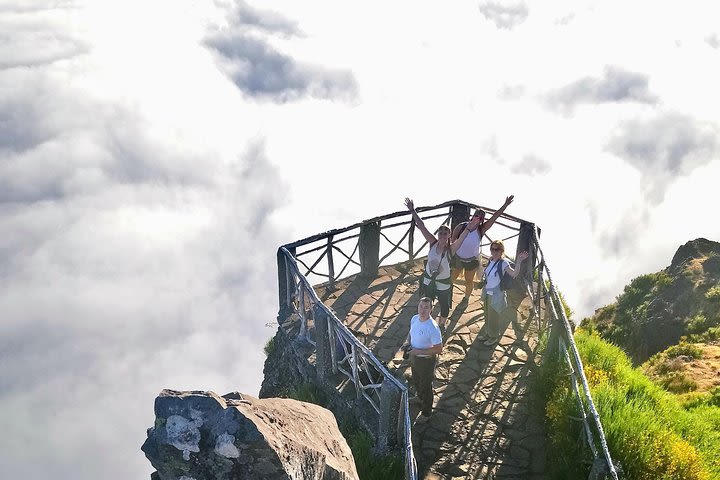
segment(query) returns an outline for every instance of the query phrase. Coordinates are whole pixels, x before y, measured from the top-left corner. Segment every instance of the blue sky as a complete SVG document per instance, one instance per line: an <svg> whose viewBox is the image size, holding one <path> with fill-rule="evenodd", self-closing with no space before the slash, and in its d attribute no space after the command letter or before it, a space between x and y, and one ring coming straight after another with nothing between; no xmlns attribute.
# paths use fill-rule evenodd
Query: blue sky
<svg viewBox="0 0 720 480"><path fill-rule="evenodd" d="M458 198L496 208L509 193L516 197L508 212L542 226L542 243L556 281L579 318L612 301L632 277L666 267L679 245L698 236L720 241L720 225L712 219L720 174L720 121L716 86L720 84L720 31L714 2L684 2L682 7L651 2L561 1L539 6L525 2L356 2L112 1L0 1L0 313L0 471L10 478L146 478L152 470L139 449L153 420L153 399L163 388L258 392L265 344L277 312L275 251L282 243L400 209L407 195L423 206Z"/></svg>

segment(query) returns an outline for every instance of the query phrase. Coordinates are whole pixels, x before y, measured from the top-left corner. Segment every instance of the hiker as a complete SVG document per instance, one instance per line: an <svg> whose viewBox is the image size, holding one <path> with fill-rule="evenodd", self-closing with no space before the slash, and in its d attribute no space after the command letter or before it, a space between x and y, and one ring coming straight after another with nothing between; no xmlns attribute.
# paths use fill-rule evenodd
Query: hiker
<svg viewBox="0 0 720 480"><path fill-rule="evenodd" d="M441 352L443 347L441 330L435 321L430 315L432 308L432 299L428 297L422 297L418 304L418 313L410 320L409 341L409 349L408 353L411 364L412 379L416 390L416 396L411 401L420 403L422 417L426 420L432 414L433 398L433 392L432 383L434 379L437 357Z"/></svg>
<svg viewBox="0 0 720 480"><path fill-rule="evenodd" d="M411 214L417 226L429 244L428 256L423 275L420 281L420 296L426 296L437 300L440 305L440 314L438 318L438 323L441 328L445 327L452 301L452 285L450 279L451 272L450 265L450 260L470 231L479 225L479 218L470 220L467 227L454 242L450 243L451 229L446 225L441 225L438 229L436 238L427 228L415 210L413 200L406 197L405 204Z"/></svg>
<svg viewBox="0 0 720 480"><path fill-rule="evenodd" d="M501 287L502 276L506 273L513 278L517 278L522 264L529 255L526 250L518 254L515 268L511 267L509 262L504 257L504 243L500 240L493 240L490 246L491 256L485 269L484 274L485 281L484 292L485 323L479 334L479 340L484 342L485 346L491 346L498 342L502 336L506 327L508 305L506 292Z"/></svg>
<svg viewBox="0 0 720 480"><path fill-rule="evenodd" d="M478 208L474 213L470 221L479 220L479 226L473 228L467 235L461 244L452 260L451 265L452 268L451 279L454 284L462 271L464 272L465 288L464 296L461 302L467 302L473 290L475 275L479 272L481 263L480 250L482 239L485 234L514 199L514 195L509 195L506 199L504 204L486 221L484 221L485 211ZM468 228L470 222L463 222L455 227L450 241L454 241L462 234L464 229Z"/></svg>

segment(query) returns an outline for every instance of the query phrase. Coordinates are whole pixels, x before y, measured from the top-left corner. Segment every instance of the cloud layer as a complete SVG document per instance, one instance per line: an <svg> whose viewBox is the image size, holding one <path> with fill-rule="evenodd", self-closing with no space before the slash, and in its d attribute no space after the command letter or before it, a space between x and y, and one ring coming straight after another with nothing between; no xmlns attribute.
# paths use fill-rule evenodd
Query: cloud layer
<svg viewBox="0 0 720 480"><path fill-rule="evenodd" d="M228 24L209 33L205 41L206 45L217 54L220 67L232 80L237 87L249 96L280 102L297 100L306 96L322 99L338 99L351 101L357 97L357 83L352 73L348 71L334 70L311 64L297 61L290 56L282 53L270 43L273 35L296 38L302 35L297 25L274 12L256 9L240 1L228 16Z"/></svg>
<svg viewBox="0 0 720 480"><path fill-rule="evenodd" d="M579 104L595 104L629 102L634 102L654 105L659 99L649 91L649 80L647 75L635 72L631 72L615 66L607 66L601 77L585 77L546 94L545 103L551 108L567 112L571 112Z"/></svg>

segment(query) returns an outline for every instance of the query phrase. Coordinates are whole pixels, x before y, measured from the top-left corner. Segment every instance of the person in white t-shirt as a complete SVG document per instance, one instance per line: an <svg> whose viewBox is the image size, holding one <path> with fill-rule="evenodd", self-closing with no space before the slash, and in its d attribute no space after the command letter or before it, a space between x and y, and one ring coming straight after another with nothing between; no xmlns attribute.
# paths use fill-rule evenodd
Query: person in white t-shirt
<svg viewBox="0 0 720 480"><path fill-rule="evenodd" d="M452 241L456 239L462 234L464 230L469 229L467 234L455 254L451 262L452 272L451 278L454 284L462 271L464 272L465 288L464 298L461 302L467 302L474 288L474 280L477 273L479 276L480 258L480 250L482 239L485 234L514 199L514 195L509 195L506 199L503 205L486 221L484 220L485 212L481 209L477 209L471 218L470 222L474 221L478 222L474 228L469 222L463 222L456 226L451 237Z"/></svg>
<svg viewBox="0 0 720 480"><path fill-rule="evenodd" d="M415 386L421 409L421 415L427 418L432 413L433 399L433 391L432 384L434 379L437 357L442 351L443 346L441 330L435 321L430 315L432 307L432 299L428 297L422 297L418 304L418 314L412 317L410 322L409 341L410 349L408 353L411 363L412 380Z"/></svg>
<svg viewBox="0 0 720 480"><path fill-rule="evenodd" d="M529 256L528 252L524 251L518 254L515 268L511 267L509 262L504 257L504 243L500 240L494 240L490 246L491 256L484 271L486 282L484 289L484 299L485 323L479 335L479 340L484 340L484 344L488 346L493 345L501 338L507 325L506 312L508 305L506 292L500 288L501 277L506 273L517 279L522 264Z"/></svg>
<svg viewBox="0 0 720 480"><path fill-rule="evenodd" d="M462 243L468 233L479 225L480 219L474 219L468 224L469 228L464 230L454 242L450 243L451 229L446 225L441 225L437 231L437 238L429 231L415 209L413 200L406 197L405 204L412 216L416 225L423 235L429 245L428 257L423 275L420 281L420 296L427 296L433 299L437 298L440 305L440 313L438 319L438 323L441 329L445 327L452 301L452 290L450 260Z"/></svg>

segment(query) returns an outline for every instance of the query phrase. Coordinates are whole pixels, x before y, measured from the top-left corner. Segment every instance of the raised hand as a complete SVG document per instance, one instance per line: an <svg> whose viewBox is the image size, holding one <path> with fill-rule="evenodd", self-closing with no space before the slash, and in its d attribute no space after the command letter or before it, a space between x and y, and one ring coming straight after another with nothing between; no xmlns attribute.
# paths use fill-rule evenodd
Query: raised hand
<svg viewBox="0 0 720 480"><path fill-rule="evenodd" d="M408 210L413 211L414 209L414 204L413 200L407 197L406 197L404 201L405 204L408 209Z"/></svg>
<svg viewBox="0 0 720 480"><path fill-rule="evenodd" d="M505 206L508 206L514 199L514 195L509 195L511 196L507 196L505 202Z"/></svg>
<svg viewBox="0 0 720 480"><path fill-rule="evenodd" d="M526 251L522 251L524 252L519 253L517 259L518 263L523 261L529 257L529 253Z"/></svg>

